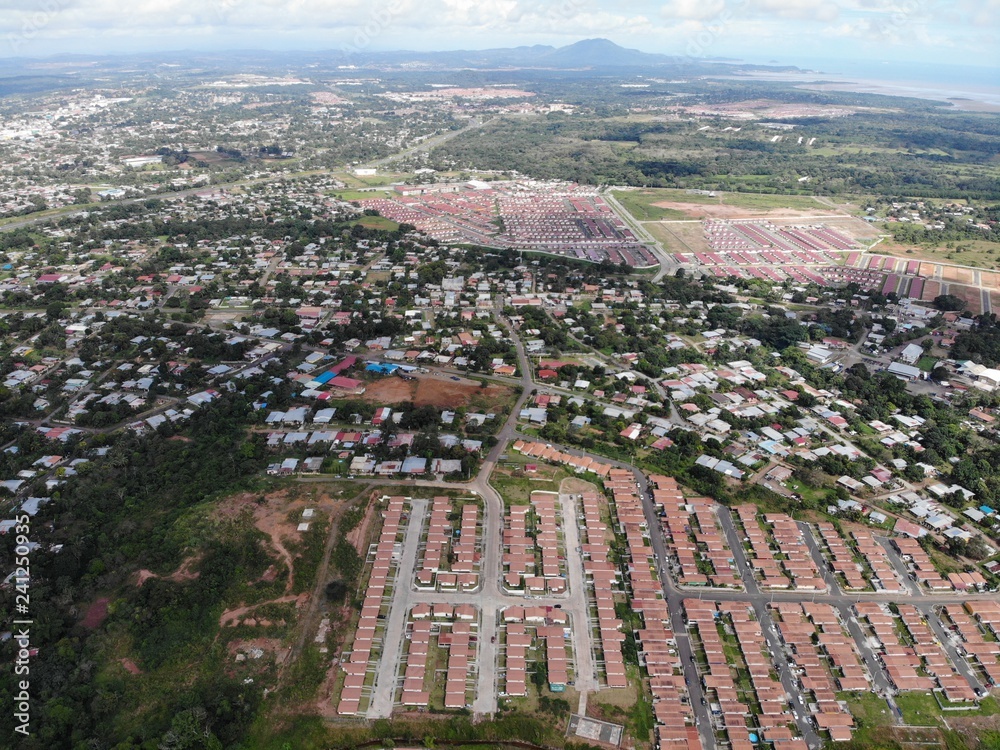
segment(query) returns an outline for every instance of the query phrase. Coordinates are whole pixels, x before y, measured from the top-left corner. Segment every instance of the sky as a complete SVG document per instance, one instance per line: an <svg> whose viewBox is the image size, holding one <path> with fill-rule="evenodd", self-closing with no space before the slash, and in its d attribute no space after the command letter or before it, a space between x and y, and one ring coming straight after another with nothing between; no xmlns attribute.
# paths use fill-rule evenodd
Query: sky
<svg viewBox="0 0 1000 750"><path fill-rule="evenodd" d="M105 53L192 49L353 50L420 50L477 49L534 44L563 45L586 38L603 37L630 48L681 56L737 58L757 63L808 64L814 60L873 60L895 62L945 63L995 68L1000 86L1000 0L126 0L0 0L0 57L45 56L62 53Z"/></svg>

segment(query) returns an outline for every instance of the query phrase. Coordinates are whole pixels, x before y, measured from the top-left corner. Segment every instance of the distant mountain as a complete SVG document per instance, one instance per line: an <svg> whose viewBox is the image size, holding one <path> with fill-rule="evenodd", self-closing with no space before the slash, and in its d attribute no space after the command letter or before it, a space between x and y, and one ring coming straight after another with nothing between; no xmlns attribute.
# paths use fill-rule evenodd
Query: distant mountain
<svg viewBox="0 0 1000 750"><path fill-rule="evenodd" d="M431 52L398 51L388 52L364 52L354 56L359 60L367 63L394 62L405 60L430 64L477 68L498 67L568 69L616 67L646 67L674 63L678 60L665 55L644 53L638 50L624 48L607 39L587 39L559 48L546 45L540 45L480 50L466 50Z"/></svg>
<svg viewBox="0 0 1000 750"><path fill-rule="evenodd" d="M627 66L640 67L673 63L678 59L664 55L647 53L622 47L607 39L600 38L584 40L553 50L541 58L544 62L556 67L614 67Z"/></svg>
<svg viewBox="0 0 1000 750"><path fill-rule="evenodd" d="M389 69L411 72L430 71L546 70L555 71L579 71L630 68L637 73L645 69L666 76L729 74L765 68L774 71L796 68L750 65L733 60L714 59L694 60L684 57L649 53L623 47L607 39L598 38L582 40L562 47L540 45L474 50L427 51L395 50L390 51L333 49L318 51L222 50L162 51L120 55L59 55L46 58L0 58L0 79L18 75L39 76L68 76L82 80L113 71L130 72L141 69L155 76L171 77L191 73L223 75L240 72L273 72L283 68L287 74L335 70L345 68L384 70ZM60 87L65 84L57 79L46 82L22 83L16 85Z"/></svg>

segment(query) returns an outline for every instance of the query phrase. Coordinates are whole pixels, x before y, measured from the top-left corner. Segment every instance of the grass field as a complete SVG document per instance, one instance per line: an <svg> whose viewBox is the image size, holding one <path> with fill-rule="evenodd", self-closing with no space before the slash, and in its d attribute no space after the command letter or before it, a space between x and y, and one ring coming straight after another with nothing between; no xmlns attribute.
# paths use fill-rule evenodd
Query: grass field
<svg viewBox="0 0 1000 750"><path fill-rule="evenodd" d="M804 500L811 502L822 502L827 500L829 492L827 488L818 488L809 486L794 479L790 479L784 485L793 492L801 494Z"/></svg>
<svg viewBox="0 0 1000 750"><path fill-rule="evenodd" d="M387 187L394 182L400 182L413 175L410 173L403 173L383 172L379 171L376 175L368 176L359 176L351 172L346 172L340 171L332 175L344 182L348 189L353 189L367 187Z"/></svg>
<svg viewBox="0 0 1000 750"><path fill-rule="evenodd" d="M850 712L859 726L880 726L892 724L892 715L885 700L871 692L859 693L843 692L837 694L837 699L846 701Z"/></svg>
<svg viewBox="0 0 1000 750"><path fill-rule="evenodd" d="M498 464L490 478L490 483L501 495L507 505L524 505L529 503L531 493L537 491L559 492L561 481L572 475L565 468L530 459L511 453L508 461ZM537 472L530 474L524 473L523 466L532 462L537 468Z"/></svg>
<svg viewBox="0 0 1000 750"><path fill-rule="evenodd" d="M935 246L899 244L890 239L877 245L876 252L906 258L912 260L927 260L980 268L995 268L1000 265L1000 243L983 240L971 240L954 243L960 250L943 245Z"/></svg>
<svg viewBox="0 0 1000 750"><path fill-rule="evenodd" d="M720 202L724 205L728 205L746 208L778 209L785 208L801 210L830 209L811 196L779 195L731 192L722 194Z"/></svg>
<svg viewBox="0 0 1000 750"><path fill-rule="evenodd" d="M953 716L959 717L974 716L991 716L1000 713L1000 704L995 698L989 697L982 700L978 708L947 713L942 710L933 694L922 692L906 692L898 695L895 700L903 715L903 720L905 724L920 726L935 726L941 724L943 719Z"/></svg>
<svg viewBox="0 0 1000 750"><path fill-rule="evenodd" d="M49 218L72 212L84 210L90 210L101 206L103 204L97 203L90 203L86 204L73 204L56 208L51 208L23 215L11 216L0 219L0 226L21 221L28 219L36 219Z"/></svg>
<svg viewBox="0 0 1000 750"><path fill-rule="evenodd" d="M393 231L399 229L399 224L396 222L381 216L365 216L353 223L358 224L367 228L380 230Z"/></svg>
<svg viewBox="0 0 1000 750"><path fill-rule="evenodd" d="M708 252L709 248L704 235L704 231L700 223L671 224L649 223L644 226L655 239L659 240L667 252L678 253Z"/></svg>
<svg viewBox="0 0 1000 750"><path fill-rule="evenodd" d="M830 209L830 206L809 195L793 195L744 192L717 192L714 196L701 193L690 192L684 189L664 188L651 188L642 190L616 191L612 194L641 221L652 221L670 218L686 218L682 216L656 216L657 211L678 212L651 205L657 202L672 202L703 205L727 205L745 208L810 210L817 209ZM646 216L642 215L643 210L651 212Z"/></svg>
<svg viewBox="0 0 1000 750"><path fill-rule="evenodd" d="M664 200L661 190L636 190L634 191L613 191L612 195L637 221L657 221L673 219L687 219L687 215L678 210L654 206L653 203Z"/></svg>
<svg viewBox="0 0 1000 750"><path fill-rule="evenodd" d="M375 198L383 198L388 196L390 192L387 188L386 190L359 191L361 190L346 190L334 191L333 195L338 198L345 201L357 201Z"/></svg>
<svg viewBox="0 0 1000 750"><path fill-rule="evenodd" d="M920 358L917 363L917 367L922 371L929 372L934 368L938 360L934 357L925 355Z"/></svg>

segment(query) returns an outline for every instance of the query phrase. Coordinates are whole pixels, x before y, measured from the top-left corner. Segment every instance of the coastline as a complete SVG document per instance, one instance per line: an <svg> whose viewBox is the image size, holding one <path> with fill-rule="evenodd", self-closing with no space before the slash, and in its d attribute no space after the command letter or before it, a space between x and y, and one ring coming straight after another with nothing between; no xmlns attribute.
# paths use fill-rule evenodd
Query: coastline
<svg viewBox="0 0 1000 750"><path fill-rule="evenodd" d="M859 78L833 74L828 75L811 71L771 73L764 71L755 71L742 75L716 76L720 79L737 80L758 80L791 83L804 90L853 92L914 98L951 105L956 109L973 112L1000 112L1000 88L962 85L952 87L946 84Z"/></svg>

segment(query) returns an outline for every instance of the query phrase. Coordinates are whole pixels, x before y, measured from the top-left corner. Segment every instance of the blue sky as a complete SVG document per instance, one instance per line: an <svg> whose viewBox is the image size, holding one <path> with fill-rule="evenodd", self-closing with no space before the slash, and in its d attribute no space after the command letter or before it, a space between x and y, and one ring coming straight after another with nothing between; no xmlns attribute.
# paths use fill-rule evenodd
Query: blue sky
<svg viewBox="0 0 1000 750"><path fill-rule="evenodd" d="M700 57L736 57L753 61L807 64L816 59L939 62L1000 68L1000 0L616 0L129 0L0 0L0 56L41 56L65 52L126 52L149 50L252 48L285 49L470 49L531 44L566 44L583 38L606 37L622 45L653 52Z"/></svg>

